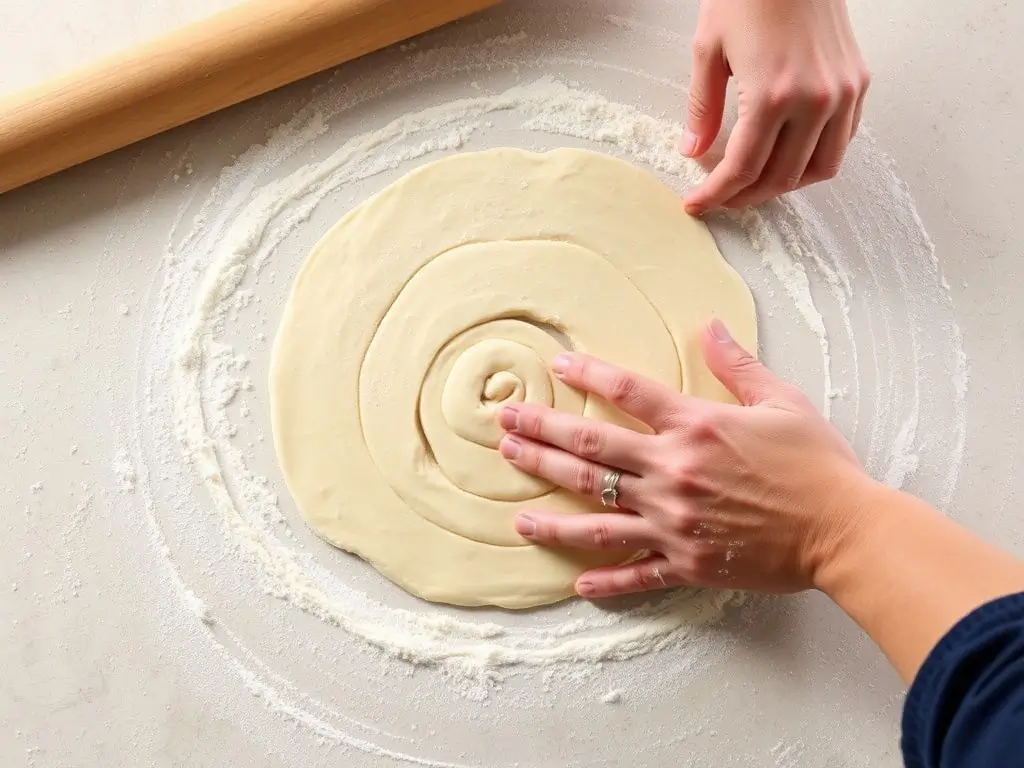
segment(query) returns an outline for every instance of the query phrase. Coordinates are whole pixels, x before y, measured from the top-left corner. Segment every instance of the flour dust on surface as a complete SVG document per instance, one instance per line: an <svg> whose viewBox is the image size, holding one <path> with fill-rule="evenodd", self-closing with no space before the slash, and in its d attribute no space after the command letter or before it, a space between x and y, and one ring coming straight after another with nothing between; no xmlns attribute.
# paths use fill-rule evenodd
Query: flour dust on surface
<svg viewBox="0 0 1024 768"><path fill-rule="evenodd" d="M201 187L202 168L171 157L202 190L186 198L171 229L149 303L135 311L148 328L140 356L139 395L111 471L126 503L143 508L149 523L149 547L181 604L166 611L163 632L200 633L210 653L205 663L232 674L213 683L223 696L238 688L261 700L268 711L309 732L324 748L350 751L371 765L380 760L435 766L532 764L530 753L487 754L484 743L536 725L538 711L569 735L588 727L612 727L620 713L634 708L647 730L634 751L640 764L674 755L684 764L701 765L722 746L715 724L757 697L741 694L761 672L731 663L745 649L729 622L758 621L766 606L737 593L682 590L601 607L574 601L522 614L427 605L403 594L362 563L318 541L296 512L274 462L265 384L268 350L292 278L311 244L346 211L414 166L454 152L509 144L538 150L577 145L617 155L651 171L680 193L704 177L703 169L676 153L680 122L628 97L652 89L669 98L686 92L671 77L634 69L610 54L596 61L524 16L521 29L498 32L486 19L406 45L372 69L345 69L313 88L293 118L229 161ZM937 257L903 183L866 129L852 146L842 184L708 220L719 246L754 291L767 364L805 389L856 446L870 472L897 487L926 487L940 506L952 499L963 454L969 372L954 309ZM801 724L777 723L766 756L778 765L807 764ZM427 713L441 709L449 720L487 734L479 750L448 748ZM614 33L674 46L673 33L619 16L591 20ZM691 717L660 731L644 713L686 690ZM558 765L593 764L587 751Z"/></svg>

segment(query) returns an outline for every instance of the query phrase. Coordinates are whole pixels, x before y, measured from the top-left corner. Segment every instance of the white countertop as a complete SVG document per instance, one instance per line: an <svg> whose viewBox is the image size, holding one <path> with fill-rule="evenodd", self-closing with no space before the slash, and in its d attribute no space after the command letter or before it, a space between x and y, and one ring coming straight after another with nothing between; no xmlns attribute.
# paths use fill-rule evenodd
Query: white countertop
<svg viewBox="0 0 1024 768"><path fill-rule="evenodd" d="M0 70L0 94L11 92L74 69L88 62L195 20L231 5L230 0L181 0L177 3L166 0L147 0L141 3L128 0L45 0L39 3L28 0L8 0L4 5L0 42L3 46Z"/></svg>

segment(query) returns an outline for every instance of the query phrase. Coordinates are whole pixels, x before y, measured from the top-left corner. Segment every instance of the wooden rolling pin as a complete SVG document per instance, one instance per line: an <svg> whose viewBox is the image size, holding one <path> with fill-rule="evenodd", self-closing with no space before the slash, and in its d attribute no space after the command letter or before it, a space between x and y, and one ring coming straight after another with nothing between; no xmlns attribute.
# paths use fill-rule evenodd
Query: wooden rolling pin
<svg viewBox="0 0 1024 768"><path fill-rule="evenodd" d="M452 21L494 4L499 0L250 0L142 45L107 58L88 67L0 101L0 193L41 178Z"/></svg>

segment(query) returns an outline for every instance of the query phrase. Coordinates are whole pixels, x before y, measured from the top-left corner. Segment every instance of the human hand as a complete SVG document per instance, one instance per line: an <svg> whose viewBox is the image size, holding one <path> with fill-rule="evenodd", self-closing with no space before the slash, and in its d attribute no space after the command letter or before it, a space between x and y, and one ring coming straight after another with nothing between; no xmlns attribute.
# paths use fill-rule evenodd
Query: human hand
<svg viewBox="0 0 1024 768"><path fill-rule="evenodd" d="M680 152L691 157L702 157L721 130L728 78L735 75L738 83L738 121L729 138L723 160L684 201L687 212L695 216L718 207L736 208L760 203L772 197L836 176L848 145L856 133L870 78L852 31L844 0L702 0L698 25L693 41L693 67L686 132L680 142Z"/></svg>
<svg viewBox="0 0 1024 768"><path fill-rule="evenodd" d="M629 553L648 549L651 554L635 562L588 571L577 582L577 592L586 597L601 597L681 585L740 588L771 592L792 592L812 587L819 567L837 553L860 519L857 501L872 484L849 445L798 390L779 380L732 339L721 322L714 319L701 339L707 366L743 405L701 401L588 356L570 353L554 365L556 375L567 384L601 397L653 429L650 435L525 403L506 407L499 418L507 433L499 446L502 455L520 469L592 498L599 498L607 468L621 470L617 511L564 516L531 509L517 516L516 531L537 544L622 551L625 560Z"/></svg>

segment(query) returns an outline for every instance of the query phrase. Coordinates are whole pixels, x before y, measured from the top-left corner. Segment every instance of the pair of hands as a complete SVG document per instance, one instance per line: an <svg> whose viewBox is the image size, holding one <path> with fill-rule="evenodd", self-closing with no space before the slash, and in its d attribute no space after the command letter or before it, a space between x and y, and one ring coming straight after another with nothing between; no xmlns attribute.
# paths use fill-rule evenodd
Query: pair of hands
<svg viewBox="0 0 1024 768"><path fill-rule="evenodd" d="M941 637L979 605L1023 589L1024 562L993 547L914 497L887 489L867 476L847 443L797 389L782 382L732 340L721 322L712 321L701 340L707 366L739 401L739 406L700 401L587 356L568 353L555 362L555 373L568 384L604 398L652 428L644 434L526 404L505 408L500 419L507 432L499 447L504 456L521 469L588 496L599 497L607 468L621 470L619 509L605 513L560 516L533 509L520 514L515 524L520 534L540 544L621 550L624 558L641 549L650 553L640 561L585 572L576 583L581 596L598 597L683 585L789 592L815 587L827 594L876 642L908 684ZM739 122L730 136L723 161L684 202L694 216L715 207L748 205L834 175L857 128L868 79L841 0L702 0L688 123L680 150L695 157L706 152L721 128L726 82L732 74L739 80Z"/></svg>
<svg viewBox="0 0 1024 768"><path fill-rule="evenodd" d="M553 364L555 374L566 384L601 397L650 427L651 435L529 404L505 406L499 420L506 431L498 450L519 469L591 498L599 498L607 469L621 470L617 510L602 513L562 515L527 509L516 518L516 530L527 539L545 545L622 551L624 561L631 553L645 549L651 553L639 561L588 571L577 582L577 592L585 597L602 597L682 585L792 592L816 586L819 575L854 537L861 517L859 502L869 497L873 484L848 444L797 389L779 380L730 337L723 323L714 319L703 334L703 352L708 367L739 401L740 405L702 401L583 354L564 354Z"/></svg>
<svg viewBox="0 0 1024 768"><path fill-rule="evenodd" d="M688 213L695 216L719 207L737 208L761 203L778 195L836 176L847 148L856 133L870 79L852 31L844 0L702 0L698 25L693 40L693 71L690 88L687 127L678 147L683 154L695 158L703 157L721 131L728 79L735 76L738 86L738 120L729 137L722 160L707 179L683 200Z"/></svg>
<svg viewBox="0 0 1024 768"><path fill-rule="evenodd" d="M540 544L572 547L651 552L643 560L587 572L576 585L584 597L601 597L681 585L727 587L786 593L817 586L820 573L855 535L860 517L857 500L871 496L873 484L844 440L799 391L780 381L731 339L723 324L713 320L703 339L705 362L741 405L711 403L691 398L598 360L577 354L560 357L554 371L565 383L604 398L654 430L650 436L525 404L507 407L500 417L507 434L499 446L503 456L522 470L589 497L599 497L606 470L620 470L619 510L601 514L557 515L531 509L517 516L517 532ZM737 78L739 115L720 163L684 201L687 212L694 216L719 207L742 207L835 176L857 128L870 79L855 40L843 0L702 0L695 37L687 126L678 148L694 159L706 154L721 130L728 79Z"/></svg>

